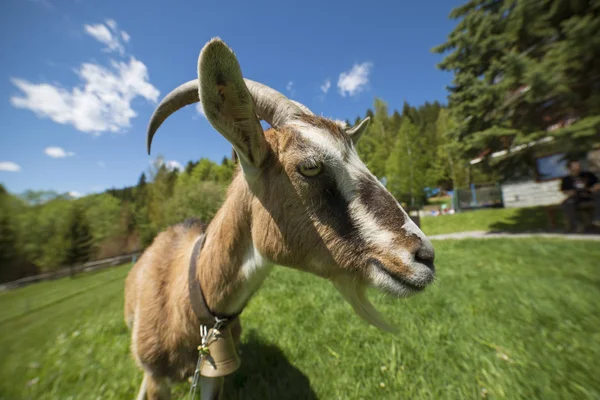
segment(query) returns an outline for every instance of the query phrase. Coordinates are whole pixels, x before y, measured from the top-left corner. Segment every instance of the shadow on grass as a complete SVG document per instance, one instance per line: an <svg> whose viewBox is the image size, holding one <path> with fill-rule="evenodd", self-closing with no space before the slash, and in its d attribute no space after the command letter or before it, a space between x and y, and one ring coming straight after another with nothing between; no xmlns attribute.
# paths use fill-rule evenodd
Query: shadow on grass
<svg viewBox="0 0 600 400"><path fill-rule="evenodd" d="M490 225L490 232L497 232L522 233L560 233L564 232L563 216L560 207L542 206L538 207L519 208L515 214L502 221L498 221ZM552 218L554 223L550 222Z"/></svg>
<svg viewBox="0 0 600 400"><path fill-rule="evenodd" d="M312 389L308 378L288 361L283 353L278 347L267 343L250 331L249 338L243 341L240 347L240 356L242 363L240 369L225 381L224 399L317 399L316 395Z"/></svg>
<svg viewBox="0 0 600 400"><path fill-rule="evenodd" d="M490 229L491 233L501 232L514 233L565 233L565 223L563 213L559 205L557 206L545 206L522 208L518 209L515 213L505 220L496 222L490 225ZM589 225L584 233L596 234L600 233L599 229ZM590 218L585 214L581 214L578 218Z"/></svg>

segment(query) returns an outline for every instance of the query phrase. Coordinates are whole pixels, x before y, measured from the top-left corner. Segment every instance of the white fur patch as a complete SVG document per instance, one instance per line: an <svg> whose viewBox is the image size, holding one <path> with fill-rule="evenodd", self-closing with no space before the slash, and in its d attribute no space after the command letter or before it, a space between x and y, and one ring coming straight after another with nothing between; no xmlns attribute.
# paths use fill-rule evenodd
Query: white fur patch
<svg viewBox="0 0 600 400"><path fill-rule="evenodd" d="M368 176L375 180L375 177L368 170L357 154L355 150L351 149L348 155L347 161L343 166L341 170L337 171L336 180L341 193L349 203L350 215L357 225L362 239L371 244L385 248L389 248L393 246L393 240L396 234L386 229L379 224L374 214L362 203L358 197L358 183L360 177Z"/></svg>
<svg viewBox="0 0 600 400"><path fill-rule="evenodd" d="M299 131L301 135L318 149L326 153L327 157L331 157L341 161L344 150L344 143L336 139L328 132L308 124L301 121L295 121L289 125L294 127Z"/></svg>
<svg viewBox="0 0 600 400"><path fill-rule="evenodd" d="M411 234L417 236L421 238L424 238L425 236L421 229L417 226L407 213L403 210L399 204L397 205L404 214L405 218L405 222L402 227L402 229L408 234L406 235Z"/></svg>
<svg viewBox="0 0 600 400"><path fill-rule="evenodd" d="M374 184L379 185L383 190L387 191L384 185L371 174L353 149L349 156L346 166L345 174L338 174L339 184L346 198L350 201L351 216L357 224L362 238L367 242L377 246L391 253L390 255L411 269L410 281L417 285L426 285L431 281L432 273L429 267L415 261L415 255L412 249L403 248L393 243L395 236L417 236L421 242L421 246L426 248L427 252L433 253L433 247L430 241L422 231L412 220L399 203L395 202L399 211L403 214L405 223L400 228L400 232L392 232L380 225L372 212L353 194L357 193L357 178L366 175L370 177ZM374 284L381 289L390 291L399 296L405 296L414 292L373 266L369 272L369 277ZM346 189L349 186L351 190Z"/></svg>
<svg viewBox="0 0 600 400"><path fill-rule="evenodd" d="M232 314L240 311L250 298L260 287L274 266L261 255L253 244L247 250L244 256L244 260L239 271L239 277L244 283L229 302L226 308L226 312Z"/></svg>
<svg viewBox="0 0 600 400"><path fill-rule="evenodd" d="M377 223L374 215L366 209L366 208L360 201L356 200L350 204L350 212L351 216L358 226L362 239L369 243L386 248L393 246L393 240L396 235L382 227Z"/></svg>
<svg viewBox="0 0 600 400"><path fill-rule="evenodd" d="M268 270L272 265L264 259L254 245L253 245L248 248L244 257L244 261L240 269L240 274L249 282L260 278L264 279L267 275L263 276L264 274L269 272Z"/></svg>
<svg viewBox="0 0 600 400"><path fill-rule="evenodd" d="M421 239L423 245L432 249L434 249L430 241L424 233L414 222L407 213L401 206L397 201L396 203L400 211L403 213L405 222L401 228L407 236L412 235L416 236ZM385 187L380 181L376 180L376 184L377 184L382 188L387 191Z"/></svg>

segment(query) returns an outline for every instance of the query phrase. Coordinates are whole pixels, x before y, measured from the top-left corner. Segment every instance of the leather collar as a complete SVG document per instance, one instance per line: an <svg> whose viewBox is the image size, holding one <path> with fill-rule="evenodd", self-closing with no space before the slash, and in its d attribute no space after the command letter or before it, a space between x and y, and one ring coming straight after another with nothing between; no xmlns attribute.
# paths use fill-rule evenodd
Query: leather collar
<svg viewBox="0 0 600 400"><path fill-rule="evenodd" d="M224 321L221 327L230 323L239 316L239 313L232 315L217 315L210 310L206 302L197 273L197 261L204 244L206 236L206 234L202 234L197 240L194 246L190 260L188 281L189 279L189 297L192 308L197 318L202 322L209 321L214 322L218 320Z"/></svg>

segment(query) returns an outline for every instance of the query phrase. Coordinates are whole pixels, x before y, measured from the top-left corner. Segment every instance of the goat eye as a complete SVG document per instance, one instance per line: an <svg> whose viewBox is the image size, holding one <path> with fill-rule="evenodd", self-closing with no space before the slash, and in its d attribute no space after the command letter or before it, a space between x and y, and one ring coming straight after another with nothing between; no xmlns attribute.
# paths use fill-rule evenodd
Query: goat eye
<svg viewBox="0 0 600 400"><path fill-rule="evenodd" d="M322 172L323 167L322 163L318 162L312 162L308 163L302 164L299 167L299 172L304 176L308 177L312 177L316 176Z"/></svg>

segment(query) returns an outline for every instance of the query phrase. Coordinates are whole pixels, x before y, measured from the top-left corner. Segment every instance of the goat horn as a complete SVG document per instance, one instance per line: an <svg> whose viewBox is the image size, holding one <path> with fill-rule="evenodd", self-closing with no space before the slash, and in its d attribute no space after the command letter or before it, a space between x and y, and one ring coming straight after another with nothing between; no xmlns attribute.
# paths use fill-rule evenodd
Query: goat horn
<svg viewBox="0 0 600 400"><path fill-rule="evenodd" d="M284 125L288 120L292 119L296 116L304 114L307 109L298 106L299 103L292 101L279 92L263 84L244 78L247 87L254 101L258 117L274 127L279 127Z"/></svg>
<svg viewBox="0 0 600 400"><path fill-rule="evenodd" d="M303 114L313 114L308 108L299 103L289 99L279 92L263 84L244 78L247 87L255 104L256 111L258 118L264 120L272 126L276 127L284 125L287 121L295 116ZM198 90L198 79L187 81L166 95L156 108L151 118L148 126L146 142L148 154L150 154L152 141L153 137L160 126L171 114L186 106L200 101Z"/></svg>
<svg viewBox="0 0 600 400"><path fill-rule="evenodd" d="M146 142L148 154L150 154L152 141L154 135L160 126L171 114L184 107L199 101L198 90L198 84L197 80L191 80L181 85L169 93L165 97L159 104L151 117L147 132Z"/></svg>
<svg viewBox="0 0 600 400"><path fill-rule="evenodd" d="M302 104L294 100L289 100L293 103L298 107L304 112L304 114L310 115L314 115L314 114L309 108Z"/></svg>

